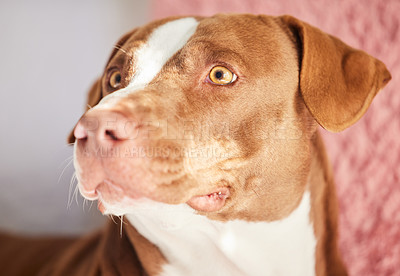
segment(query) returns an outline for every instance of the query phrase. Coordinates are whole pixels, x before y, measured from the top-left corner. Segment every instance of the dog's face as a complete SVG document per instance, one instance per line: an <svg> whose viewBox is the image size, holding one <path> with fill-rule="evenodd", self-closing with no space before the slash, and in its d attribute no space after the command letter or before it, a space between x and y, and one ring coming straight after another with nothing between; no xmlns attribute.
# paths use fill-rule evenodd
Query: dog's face
<svg viewBox="0 0 400 276"><path fill-rule="evenodd" d="M311 142L317 128L316 121L326 128L337 131L349 126L364 113L374 95L391 78L383 64L358 50L353 62L352 56L355 51L332 37L321 37L322 32L292 18L245 15L218 15L210 18L171 18L155 22L137 29L123 37L111 56L103 76L94 86L89 96L89 104L93 106L82 118L75 129L75 166L81 192L88 199L101 199L101 209L106 213L117 206L121 214L140 197L170 204L186 203L200 213L219 220L243 219L273 221L287 216L298 204L306 187L311 157ZM361 90L355 98L349 80ZM368 68L354 69L357 64L364 61ZM314 43L319 43L321 52L313 53ZM319 78L328 75L329 79L325 81ZM339 107L345 101L345 108Z"/></svg>

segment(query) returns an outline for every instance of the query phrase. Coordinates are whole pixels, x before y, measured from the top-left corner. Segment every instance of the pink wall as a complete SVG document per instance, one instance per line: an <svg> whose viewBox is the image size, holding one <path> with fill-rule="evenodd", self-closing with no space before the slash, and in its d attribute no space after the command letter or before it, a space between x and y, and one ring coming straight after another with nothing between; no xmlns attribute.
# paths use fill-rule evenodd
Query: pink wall
<svg viewBox="0 0 400 276"><path fill-rule="evenodd" d="M329 33L337 36L350 45L364 50L383 61L392 73L393 79L389 84L375 99L367 114L354 126L339 134L333 134L323 131L327 147L334 167L341 210L340 219L340 230L341 234L340 245L345 261L348 265L351 275L400 275L400 112L400 82L398 77L400 73L400 18L398 14L400 10L400 0L372 0L368 1L346 0L333 1L329 0L316 1L310 0L286 0L276 1L254 0L249 1L235 0L153 0L153 19L173 15L210 15L220 12L239 12L264 13L273 15L290 14L310 23Z"/></svg>

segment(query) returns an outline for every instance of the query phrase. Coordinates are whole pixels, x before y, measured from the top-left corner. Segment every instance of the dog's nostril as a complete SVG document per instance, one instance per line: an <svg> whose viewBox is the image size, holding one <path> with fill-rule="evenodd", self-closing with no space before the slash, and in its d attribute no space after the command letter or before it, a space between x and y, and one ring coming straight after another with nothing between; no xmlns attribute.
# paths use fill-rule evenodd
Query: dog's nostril
<svg viewBox="0 0 400 276"><path fill-rule="evenodd" d="M115 133L111 130L106 130L105 133L106 137L108 137L115 141L116 141L120 140Z"/></svg>
<svg viewBox="0 0 400 276"><path fill-rule="evenodd" d="M76 126L74 130L74 134L75 138L79 140L83 140L87 139L88 135L87 131L80 121Z"/></svg>

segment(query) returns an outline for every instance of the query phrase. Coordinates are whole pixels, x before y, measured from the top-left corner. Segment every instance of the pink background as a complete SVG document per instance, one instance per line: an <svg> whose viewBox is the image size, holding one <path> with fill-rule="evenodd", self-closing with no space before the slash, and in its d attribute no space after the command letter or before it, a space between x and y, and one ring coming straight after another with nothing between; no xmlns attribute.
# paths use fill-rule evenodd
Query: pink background
<svg viewBox="0 0 400 276"><path fill-rule="evenodd" d="M322 130L335 172L337 188L340 204L340 248L351 275L400 275L400 137L400 82L398 76L400 72L400 36L399 23L400 0L381 1L377 0L364 1L348 0L333 1L293 0L270 1L260 0L243 1L239 0L152 0L152 18L158 18L173 15L210 15L221 12L236 12L263 13L273 15L290 14L338 37L351 46L362 49L383 61L391 72L393 79L375 99L367 114L355 125L342 133L334 134Z"/></svg>

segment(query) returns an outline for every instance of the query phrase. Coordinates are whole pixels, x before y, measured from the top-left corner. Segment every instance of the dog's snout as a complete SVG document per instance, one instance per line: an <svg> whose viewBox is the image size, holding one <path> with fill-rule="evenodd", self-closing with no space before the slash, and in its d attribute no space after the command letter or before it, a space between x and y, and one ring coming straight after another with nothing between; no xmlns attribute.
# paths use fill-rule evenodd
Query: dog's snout
<svg viewBox="0 0 400 276"><path fill-rule="evenodd" d="M102 145L107 145L116 142L135 138L133 130L136 128L136 122L130 120L120 112L101 110L90 110L83 116L74 129L74 135L77 140L87 140L96 141L97 144Z"/></svg>

